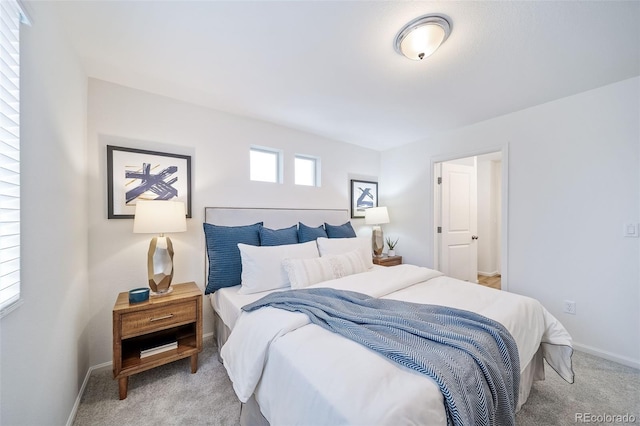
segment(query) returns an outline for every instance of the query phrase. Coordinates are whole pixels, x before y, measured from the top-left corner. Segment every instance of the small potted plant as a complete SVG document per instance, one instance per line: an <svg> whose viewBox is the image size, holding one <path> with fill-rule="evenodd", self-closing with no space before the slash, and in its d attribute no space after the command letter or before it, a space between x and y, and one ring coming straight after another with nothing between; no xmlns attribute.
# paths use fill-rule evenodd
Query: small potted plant
<svg viewBox="0 0 640 426"><path fill-rule="evenodd" d="M395 246L396 246L399 239L400 238L395 238L397 239L393 240L389 237L387 237L386 240L387 245L389 248L388 252L388 256L395 256Z"/></svg>

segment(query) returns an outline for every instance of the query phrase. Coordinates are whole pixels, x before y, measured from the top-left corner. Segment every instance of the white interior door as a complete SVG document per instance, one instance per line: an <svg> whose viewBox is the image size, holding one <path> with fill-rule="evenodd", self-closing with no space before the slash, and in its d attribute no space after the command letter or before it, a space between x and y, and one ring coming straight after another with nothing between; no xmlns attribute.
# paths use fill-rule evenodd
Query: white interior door
<svg viewBox="0 0 640 426"><path fill-rule="evenodd" d="M477 282L477 187L476 166L472 166L443 162L442 167L441 198L441 219L442 223L440 268L444 274L466 281Z"/></svg>

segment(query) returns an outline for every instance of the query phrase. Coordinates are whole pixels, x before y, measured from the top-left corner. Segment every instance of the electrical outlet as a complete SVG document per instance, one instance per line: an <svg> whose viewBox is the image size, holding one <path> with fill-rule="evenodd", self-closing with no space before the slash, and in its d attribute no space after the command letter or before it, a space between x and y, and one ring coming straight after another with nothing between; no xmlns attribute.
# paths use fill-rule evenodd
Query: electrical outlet
<svg viewBox="0 0 640 426"><path fill-rule="evenodd" d="M624 237L637 238L639 237L639 229L640 225L636 223L625 223L624 226Z"/></svg>
<svg viewBox="0 0 640 426"><path fill-rule="evenodd" d="M565 300L564 303L564 312L570 314L575 315L576 313L576 302L567 300Z"/></svg>

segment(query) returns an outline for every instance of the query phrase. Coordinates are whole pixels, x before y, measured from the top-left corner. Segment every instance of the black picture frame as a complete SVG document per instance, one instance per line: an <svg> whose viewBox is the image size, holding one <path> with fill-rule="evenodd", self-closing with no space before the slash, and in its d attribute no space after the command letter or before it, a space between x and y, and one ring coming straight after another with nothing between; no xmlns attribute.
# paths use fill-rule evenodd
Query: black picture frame
<svg viewBox="0 0 640 426"><path fill-rule="evenodd" d="M373 207L378 207L378 183L376 182L352 179L350 182L350 193L351 205L350 210L351 214L351 218L365 218L365 209Z"/></svg>
<svg viewBox="0 0 640 426"><path fill-rule="evenodd" d="M192 218L191 197L191 156L146 150L117 146L107 145L108 219L130 219L134 218L136 199L161 199L185 202L186 218ZM142 176L152 177L144 180Z"/></svg>

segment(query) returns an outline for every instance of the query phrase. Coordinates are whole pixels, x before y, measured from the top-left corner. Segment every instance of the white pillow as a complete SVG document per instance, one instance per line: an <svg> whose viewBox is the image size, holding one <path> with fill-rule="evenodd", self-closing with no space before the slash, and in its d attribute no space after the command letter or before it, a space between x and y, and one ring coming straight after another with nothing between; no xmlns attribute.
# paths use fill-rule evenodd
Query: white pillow
<svg viewBox="0 0 640 426"><path fill-rule="evenodd" d="M351 251L358 250L361 254L367 268L372 268L373 266L372 258L371 239L366 237L344 238L329 238L319 237L317 240L318 249L321 257L331 255L343 254Z"/></svg>
<svg viewBox="0 0 640 426"><path fill-rule="evenodd" d="M284 259L282 263L288 275L289 280L293 289L298 289L306 287L316 283L367 271L368 269L358 249L350 252L338 255L327 255L319 258L309 259Z"/></svg>
<svg viewBox="0 0 640 426"><path fill-rule="evenodd" d="M240 294L248 294L286 287L290 285L287 274L282 265L282 260L286 258L318 258L319 254L315 241L311 241L306 243L272 246L256 246L239 243L238 247L240 251L242 268L241 277L241 287L238 292Z"/></svg>

